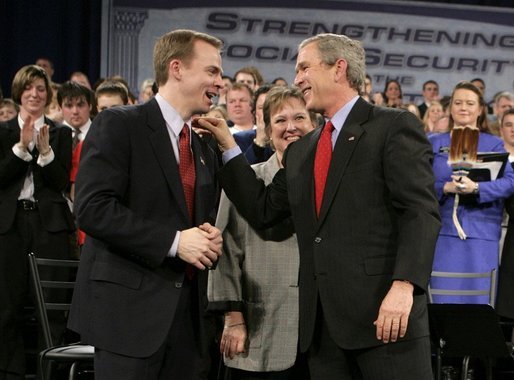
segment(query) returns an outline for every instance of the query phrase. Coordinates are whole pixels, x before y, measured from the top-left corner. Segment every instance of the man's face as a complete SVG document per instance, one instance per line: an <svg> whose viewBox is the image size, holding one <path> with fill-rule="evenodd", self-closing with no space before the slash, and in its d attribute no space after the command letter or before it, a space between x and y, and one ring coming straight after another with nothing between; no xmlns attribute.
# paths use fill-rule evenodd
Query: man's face
<svg viewBox="0 0 514 380"><path fill-rule="evenodd" d="M502 115L508 110L514 107L514 101L504 97L503 97L499 99L497 103L495 103L494 110L494 112L498 119L501 119Z"/></svg>
<svg viewBox="0 0 514 380"><path fill-rule="evenodd" d="M112 107L125 105L124 104L122 97L118 94L112 94L104 93L106 94L102 94L97 97L97 109L98 113L99 113L104 110Z"/></svg>
<svg viewBox="0 0 514 380"><path fill-rule="evenodd" d="M182 81L181 90L185 105L185 109L179 112L184 113L189 117L194 114L203 114L208 112L213 102L212 98L218 95L223 84L221 76L222 72L221 61L221 55L216 47L202 40L198 40L194 42L194 55L189 64L181 63L181 79Z"/></svg>
<svg viewBox="0 0 514 380"><path fill-rule="evenodd" d="M480 81L472 81L471 83L477 87L480 91L482 95L483 96L484 96L485 88L485 84Z"/></svg>
<svg viewBox="0 0 514 380"><path fill-rule="evenodd" d="M330 66L323 63L317 47L317 43L310 43L301 49L297 57L295 85L300 88L304 96L308 110L324 114L327 110L327 97L331 92L330 90L334 82L334 66Z"/></svg>
<svg viewBox="0 0 514 380"><path fill-rule="evenodd" d="M228 117L232 121L237 125L242 125L251 123L253 119L251 103L251 97L249 92L245 89L230 89L226 96Z"/></svg>
<svg viewBox="0 0 514 380"><path fill-rule="evenodd" d="M432 102L430 101L438 100L439 96L439 88L437 84L433 83L430 83L426 84L423 90L423 96L427 102Z"/></svg>
<svg viewBox="0 0 514 380"><path fill-rule="evenodd" d="M507 115L503 118L502 123L500 130L501 136L506 146L514 147L514 114L510 114L508 115Z"/></svg>
<svg viewBox="0 0 514 380"><path fill-rule="evenodd" d="M78 98L64 98L62 102L62 111L64 120L71 126L77 129L87 123L90 117L91 105L87 103L86 99L83 96Z"/></svg>
<svg viewBox="0 0 514 380"><path fill-rule="evenodd" d="M37 60L35 64L45 70L47 74L50 79L52 78L54 71L50 62L46 59L41 58Z"/></svg>
<svg viewBox="0 0 514 380"><path fill-rule="evenodd" d="M251 74L242 72L238 73L235 79L236 82L246 84L250 89L255 90L256 85L254 77Z"/></svg>

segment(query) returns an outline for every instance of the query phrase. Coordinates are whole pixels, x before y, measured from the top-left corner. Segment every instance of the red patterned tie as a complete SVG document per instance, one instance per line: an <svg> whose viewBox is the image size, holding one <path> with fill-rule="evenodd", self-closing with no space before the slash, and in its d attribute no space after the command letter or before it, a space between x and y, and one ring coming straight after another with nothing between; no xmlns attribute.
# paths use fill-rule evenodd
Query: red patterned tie
<svg viewBox="0 0 514 380"><path fill-rule="evenodd" d="M191 222L194 223L194 205L195 183L196 176L194 163L190 141L190 131L188 125L185 123L179 135L179 171L184 192L187 207ZM193 278L196 272L195 267L190 264L186 264L186 274L189 280Z"/></svg>
<svg viewBox="0 0 514 380"><path fill-rule="evenodd" d="M196 178L195 168L190 141L190 131L188 125L184 124L179 136L179 170L184 192L186 202L191 222L194 223L194 205L195 183L195 176Z"/></svg>
<svg viewBox="0 0 514 380"><path fill-rule="evenodd" d="M330 120L325 125L319 139L315 156L314 167L315 191L315 203L317 216L319 216L320 211L327 177L331 159L332 157L332 144L331 137L334 127Z"/></svg>

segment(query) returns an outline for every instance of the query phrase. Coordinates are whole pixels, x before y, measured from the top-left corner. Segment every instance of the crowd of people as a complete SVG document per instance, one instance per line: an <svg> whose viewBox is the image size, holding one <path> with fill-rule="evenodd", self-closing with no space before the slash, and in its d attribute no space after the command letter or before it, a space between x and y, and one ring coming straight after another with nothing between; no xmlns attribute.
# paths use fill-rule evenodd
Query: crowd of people
<svg viewBox="0 0 514 380"><path fill-rule="evenodd" d="M11 99L0 99L0 337L0 380L25 377L24 314L28 296L27 253L46 258L73 258L81 261L70 316L52 318L54 341L63 341L66 325L86 343L95 345L95 379L213 379L220 375L218 361L224 362L224 379L432 379L427 309L427 288L461 289L462 280L431 279L431 271L499 273L497 314L514 320L514 220L509 220L514 202L514 93L498 88L490 108L484 97L485 83L479 78L457 82L451 94L441 96L437 79L422 84L423 103L403 103L401 83L391 78L381 92L373 92L371 75L366 74L364 50L359 42L342 35L321 34L300 43L293 85L281 78L265 81L257 67L243 67L231 76L223 74L219 38L189 30L176 30L159 37L154 50L155 78L143 80L136 97L120 76L99 79L93 86L85 74L76 70L62 85L52 82L53 63L44 57L20 69L12 80ZM485 177L472 174L483 153L497 153L500 170ZM487 297L437 297L433 303L489 303ZM478 280L471 286L481 288L486 280ZM502 224L508 232L502 245Z"/></svg>

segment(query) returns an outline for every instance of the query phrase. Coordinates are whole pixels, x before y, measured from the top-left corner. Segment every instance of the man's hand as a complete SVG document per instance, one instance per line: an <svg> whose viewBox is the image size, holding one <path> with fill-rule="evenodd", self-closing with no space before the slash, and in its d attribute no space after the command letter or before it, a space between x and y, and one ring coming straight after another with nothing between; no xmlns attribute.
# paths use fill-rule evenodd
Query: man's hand
<svg viewBox="0 0 514 380"><path fill-rule="evenodd" d="M244 318L241 312L227 312L225 315L223 331L220 344L220 352L226 357L232 359L237 355L245 352L245 345L247 337L247 332Z"/></svg>
<svg viewBox="0 0 514 380"><path fill-rule="evenodd" d="M407 330L409 317L413 303L413 293L414 287L411 283L404 281L394 281L389 291L381 304L378 317L374 324L376 327L377 340L381 340L385 343L394 342L399 338L403 338Z"/></svg>
<svg viewBox="0 0 514 380"><path fill-rule="evenodd" d="M177 255L179 258L201 270L212 267L213 263L216 262L221 254L222 242L221 232L216 228L205 222L200 228L195 227L187 230L181 231L180 238L178 244Z"/></svg>
<svg viewBox="0 0 514 380"><path fill-rule="evenodd" d="M205 130L213 135L216 139L219 147L221 151L226 151L236 146L237 145L233 137L225 120L217 118L209 117L199 117L193 119L192 124L194 128Z"/></svg>

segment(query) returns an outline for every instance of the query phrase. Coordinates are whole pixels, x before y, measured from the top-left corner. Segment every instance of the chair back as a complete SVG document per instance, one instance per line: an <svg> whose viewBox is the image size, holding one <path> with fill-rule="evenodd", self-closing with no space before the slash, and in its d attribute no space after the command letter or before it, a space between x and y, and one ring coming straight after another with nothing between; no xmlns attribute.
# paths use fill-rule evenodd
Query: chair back
<svg viewBox="0 0 514 380"><path fill-rule="evenodd" d="M53 259L37 258L32 252L28 256L30 276L34 291L37 316L41 324L45 344L47 348L54 347L48 315L48 311L55 310L65 312L70 311L71 295L75 284L76 270L80 261L75 260ZM50 279L41 278L42 272L42 267L49 268L48 272L52 274L59 268L69 268L66 271L66 281L58 280L52 275ZM57 289L69 290L69 296L63 298L61 291L57 300L53 299Z"/></svg>
<svg viewBox="0 0 514 380"><path fill-rule="evenodd" d="M489 305L494 307L495 303L497 274L495 268L487 272L476 272L468 273L454 272L434 271L430 274L432 278L443 278L466 279L470 280L484 278L489 278L489 287L478 289L446 289L432 288L429 283L428 292L429 303L433 303L433 295L464 296L482 296L487 295L489 298Z"/></svg>

